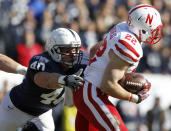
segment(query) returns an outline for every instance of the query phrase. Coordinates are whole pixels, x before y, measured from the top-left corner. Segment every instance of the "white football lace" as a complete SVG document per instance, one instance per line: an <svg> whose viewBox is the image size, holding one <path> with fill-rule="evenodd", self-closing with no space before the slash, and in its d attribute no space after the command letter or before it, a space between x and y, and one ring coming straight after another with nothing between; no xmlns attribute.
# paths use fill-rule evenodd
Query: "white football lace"
<svg viewBox="0 0 171 131"><path fill-rule="evenodd" d="M142 83L138 83L129 81L126 81L126 85L129 85L142 87Z"/></svg>

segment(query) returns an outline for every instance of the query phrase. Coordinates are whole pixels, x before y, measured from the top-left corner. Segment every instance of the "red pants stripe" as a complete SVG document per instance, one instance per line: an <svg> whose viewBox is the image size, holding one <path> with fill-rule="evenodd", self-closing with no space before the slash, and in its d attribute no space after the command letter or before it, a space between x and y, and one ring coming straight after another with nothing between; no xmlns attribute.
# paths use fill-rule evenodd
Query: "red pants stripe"
<svg viewBox="0 0 171 131"><path fill-rule="evenodd" d="M85 82L83 86L84 87L81 87L75 92L73 94L74 103L77 108L78 112L76 119L76 131L87 131L91 128L92 129L96 129L102 131L127 131L127 129L124 124L118 112L113 104L109 101L108 96L109 95L104 94L100 89L92 85L91 83Z"/></svg>

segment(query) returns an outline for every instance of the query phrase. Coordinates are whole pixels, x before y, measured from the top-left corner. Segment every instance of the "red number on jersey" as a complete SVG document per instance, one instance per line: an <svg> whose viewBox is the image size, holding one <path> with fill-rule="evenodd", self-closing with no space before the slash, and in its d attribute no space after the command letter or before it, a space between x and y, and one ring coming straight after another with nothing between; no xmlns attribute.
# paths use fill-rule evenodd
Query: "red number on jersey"
<svg viewBox="0 0 171 131"><path fill-rule="evenodd" d="M137 41L135 38L132 38L131 42L135 45Z"/></svg>
<svg viewBox="0 0 171 131"><path fill-rule="evenodd" d="M125 36L125 40L126 39L130 41L132 37L130 34L128 34Z"/></svg>
<svg viewBox="0 0 171 131"><path fill-rule="evenodd" d="M102 45L97 49L96 55L99 57L101 57L103 54L106 48L106 45L107 43L105 38L104 41Z"/></svg>
<svg viewBox="0 0 171 131"><path fill-rule="evenodd" d="M128 34L125 36L125 40L126 39L130 41L135 45L137 41L134 37L131 36L133 35Z"/></svg>
<svg viewBox="0 0 171 131"><path fill-rule="evenodd" d="M96 55L97 57L101 57L105 51L106 50L107 42L105 37L103 44L101 44L99 48L97 50ZM96 61L97 60L96 57L92 57L94 58L91 58L88 65L90 66L91 64L92 63Z"/></svg>

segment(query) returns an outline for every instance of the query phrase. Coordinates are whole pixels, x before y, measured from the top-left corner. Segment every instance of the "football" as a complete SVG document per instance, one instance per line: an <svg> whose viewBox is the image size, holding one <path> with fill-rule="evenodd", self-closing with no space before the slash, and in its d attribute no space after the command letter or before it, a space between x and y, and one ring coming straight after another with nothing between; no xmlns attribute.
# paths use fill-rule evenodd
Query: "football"
<svg viewBox="0 0 171 131"><path fill-rule="evenodd" d="M140 91L144 89L146 89L150 90L151 86L151 84L142 74L138 73L126 73L122 79L121 80L120 79L118 83L125 89L130 92L134 94L136 94Z"/></svg>

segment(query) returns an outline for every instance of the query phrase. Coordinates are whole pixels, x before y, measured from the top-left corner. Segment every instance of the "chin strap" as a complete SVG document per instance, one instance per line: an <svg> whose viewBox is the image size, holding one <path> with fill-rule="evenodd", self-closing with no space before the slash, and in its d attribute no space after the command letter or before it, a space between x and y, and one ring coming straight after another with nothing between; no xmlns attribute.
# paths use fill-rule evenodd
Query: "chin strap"
<svg viewBox="0 0 171 131"><path fill-rule="evenodd" d="M73 63L75 62L72 63L66 62L62 61L64 62L60 62L65 65L69 68L71 68L75 65Z"/></svg>

